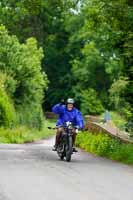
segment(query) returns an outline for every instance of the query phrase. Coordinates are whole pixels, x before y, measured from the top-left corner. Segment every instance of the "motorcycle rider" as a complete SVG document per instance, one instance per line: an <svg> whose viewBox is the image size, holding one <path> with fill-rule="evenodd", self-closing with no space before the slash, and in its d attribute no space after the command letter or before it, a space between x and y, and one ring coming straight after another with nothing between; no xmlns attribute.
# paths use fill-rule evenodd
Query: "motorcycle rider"
<svg viewBox="0 0 133 200"><path fill-rule="evenodd" d="M76 107L75 109L75 104L74 99L70 98L68 98L65 106L65 100L60 101L62 102L58 104L57 104L52 107L52 112L59 115L58 119L56 124L57 128L55 143L53 150L54 151L56 151L60 140L61 135L63 131L63 128L61 127L57 127L63 125L65 122L70 121L72 122L75 128L73 130L73 146L75 145L76 135L76 129L83 129L84 125L84 121L81 113ZM72 151L77 152L76 148L74 146Z"/></svg>

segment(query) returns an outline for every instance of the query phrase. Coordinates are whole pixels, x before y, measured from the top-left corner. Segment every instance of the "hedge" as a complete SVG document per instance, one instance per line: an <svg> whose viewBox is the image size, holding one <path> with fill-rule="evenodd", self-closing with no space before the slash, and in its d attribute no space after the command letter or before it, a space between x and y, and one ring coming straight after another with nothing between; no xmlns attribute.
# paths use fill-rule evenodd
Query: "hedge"
<svg viewBox="0 0 133 200"><path fill-rule="evenodd" d="M99 134L93 134L89 132L84 132L82 133L77 135L76 145L79 147L80 147L88 152L90 152L96 154L96 155L105 157L109 158L113 160L120 161L127 164L133 164L133 144L129 144L123 143L118 139L113 138L103 133Z"/></svg>
<svg viewBox="0 0 133 200"><path fill-rule="evenodd" d="M6 93L5 90L0 88L0 126L8 127L12 127L16 122L16 115L15 111L14 106L10 99Z"/></svg>

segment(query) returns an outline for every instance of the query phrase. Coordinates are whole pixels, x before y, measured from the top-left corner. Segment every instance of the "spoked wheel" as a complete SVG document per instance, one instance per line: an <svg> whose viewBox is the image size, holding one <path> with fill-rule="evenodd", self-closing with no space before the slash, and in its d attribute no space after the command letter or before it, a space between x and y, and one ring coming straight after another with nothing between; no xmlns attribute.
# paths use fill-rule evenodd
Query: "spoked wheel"
<svg viewBox="0 0 133 200"><path fill-rule="evenodd" d="M59 156L61 160L63 160L65 156L64 153L64 149L63 145L60 145L57 150L58 156Z"/></svg>
<svg viewBox="0 0 133 200"><path fill-rule="evenodd" d="M68 140L69 140L68 143L68 145L66 151L66 161L69 162L71 161L71 157L73 150L73 140L71 136L70 136Z"/></svg>

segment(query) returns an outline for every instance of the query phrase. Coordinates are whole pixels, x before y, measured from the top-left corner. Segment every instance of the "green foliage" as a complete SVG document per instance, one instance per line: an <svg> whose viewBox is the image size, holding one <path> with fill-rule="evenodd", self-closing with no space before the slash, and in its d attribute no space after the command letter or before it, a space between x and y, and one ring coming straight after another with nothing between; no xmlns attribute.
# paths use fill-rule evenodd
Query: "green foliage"
<svg viewBox="0 0 133 200"><path fill-rule="evenodd" d="M33 128L33 127L29 129L29 128L25 126L21 126L14 128L11 129L7 128L0 128L0 143L16 143L18 144L28 142L32 142L38 140L43 139L49 136L54 134L54 131L52 130L48 130L47 127L50 126L54 126L55 122L53 122L45 120L45 122L42 130L41 131L37 131L39 130Z"/></svg>
<svg viewBox="0 0 133 200"><path fill-rule="evenodd" d="M112 120L116 127L117 127L123 130L125 129L126 120L125 116L124 116L118 112L112 111L111 110L110 114L112 118Z"/></svg>
<svg viewBox="0 0 133 200"><path fill-rule="evenodd" d="M0 126L11 127L15 125L16 124L16 120L17 120L15 111L13 103L7 94L5 90L4 85L7 79L6 75L2 73L0 73Z"/></svg>
<svg viewBox="0 0 133 200"><path fill-rule="evenodd" d="M12 76L9 82L10 93L12 93L16 103L21 105L21 99L28 101L33 98L38 99L42 99L40 92L33 94L32 83L35 89L35 80L31 81L27 80L23 85L16 76L20 76L20 79L25 79L27 76L23 70L21 75L20 72L20 66L31 66L31 68L35 69L32 65L35 61L36 54L39 49L35 50L35 40L24 42L30 37L35 37L44 50L45 54L42 64L42 68L48 75L50 82L46 97L45 98L45 107L50 110L52 105L58 102L61 97L75 96L80 107L81 91L91 88L95 90L101 103L107 108L118 109L123 112L133 114L132 107L133 102L132 97L133 83L132 85L133 47L133 5L131 1L123 0L85 0L81 1L73 0L29 0L25 1L9 0L1 0L0 9L0 23L4 24L12 34L17 36L24 45L20 45L13 41L16 41L15 37L12 38L12 43L16 43L10 53L12 60L14 60L19 56L16 56L22 52L23 64L19 59L15 61L19 71ZM114 104L110 105L109 91L114 90L114 80L118 83L117 90L122 92L120 82L121 77L128 78L128 83L124 93L111 93L111 101L115 98ZM4 41L0 44L2 49L7 40L9 45L7 45L3 53L3 59L8 60L4 54L6 49L10 49L11 43L6 36ZM30 56L34 62L25 63L25 59ZM3 63L6 63L7 67L11 69L13 68L6 62L1 61L0 66L3 67ZM31 53L28 57L28 47L34 56L34 60ZM34 54L29 47L29 46L33 46ZM13 51L18 48L17 54ZM12 58L12 51L15 56ZM43 56L41 52L39 56ZM22 94L18 94L20 90ZM31 98L28 98L30 93Z"/></svg>
<svg viewBox="0 0 133 200"><path fill-rule="evenodd" d="M108 150L110 147L111 143L110 138L106 135L104 135L104 136L100 134L98 135L94 135L90 133L84 133L79 135L78 135L76 143L79 147L80 146L87 151L94 153L96 153L98 155L102 156L106 156L108 152Z"/></svg>
<svg viewBox="0 0 133 200"><path fill-rule="evenodd" d="M133 164L133 145L131 145L127 144L127 145L122 144L118 146L117 147L116 151L113 151L112 155L111 156L112 159L127 163L128 164Z"/></svg>
<svg viewBox="0 0 133 200"><path fill-rule="evenodd" d="M71 80L70 71L69 58L70 56L66 49L68 41L68 35L65 29L64 20L65 16L70 12L70 9L75 8L77 4L76 1L66 0L35 0L20 1L14 0L13 3L9 0L5 1L2 0L0 7L0 23L4 24L8 28L10 32L18 37L21 42L24 42L27 38L31 37L35 37L39 43L44 49L45 53L45 58L42 63L42 68L47 74L50 80L49 89L47 93L47 97L45 99L45 105L47 109L51 109L51 105L52 105L60 99L60 97L64 92L64 86L67 82L66 94L71 93L70 88L71 90ZM55 92L55 88L58 90Z"/></svg>
<svg viewBox="0 0 133 200"><path fill-rule="evenodd" d="M83 113L84 114L99 114L103 112L104 110L104 109L99 99L98 98L98 97L95 90L91 88L87 90L84 90L81 94L81 110Z"/></svg>
<svg viewBox="0 0 133 200"><path fill-rule="evenodd" d="M128 106L127 110L131 110L132 100L131 96L132 92L132 74L131 72L133 60L131 55L132 49L133 38L132 31L133 12L133 6L127 1L117 1L92 0L88 1L83 1L81 4L81 9L77 16L71 17L69 21L67 17L67 24L71 24L71 28L69 28L70 35L69 44L69 48L72 48L68 51L72 54L72 61L71 59L72 66L72 70L74 78L74 83L73 90L81 91L89 87L94 89L97 91L99 98L106 107L110 107L109 89L114 87L114 81L120 83L121 76L128 78L128 85L123 96L119 95L119 100L122 101L117 109L121 109ZM118 90L116 94L121 90L121 85L116 83ZM78 26L76 25L78 20ZM118 99L115 98L116 102Z"/></svg>
<svg viewBox="0 0 133 200"><path fill-rule="evenodd" d="M84 149L89 152L93 153L100 156L104 156L110 158L114 160L120 161L124 163L131 164L133 164L133 145L131 144L127 144L121 143L118 139L112 138L110 136L100 133L102 134L93 134L88 132L84 132L80 134L78 134L77 138L76 145Z"/></svg>
<svg viewBox="0 0 133 200"><path fill-rule="evenodd" d="M120 77L118 80L114 80L114 81L109 91L110 93L110 97L111 103L113 103L116 109L118 109L123 106L124 106L124 101L123 96L124 98L124 94L126 91L127 87L129 83L128 79L124 77Z"/></svg>
<svg viewBox="0 0 133 200"><path fill-rule="evenodd" d="M40 108L39 105L35 105L33 104L28 106L28 107L24 104L22 105L17 106L17 114L19 121L17 122L23 126L25 125L31 128L36 128L40 130L43 128L44 120L45 120L44 117L43 112L40 104Z"/></svg>
<svg viewBox="0 0 133 200"><path fill-rule="evenodd" d="M16 123L16 115L14 107L12 102L11 99L10 100L8 96L2 87L1 89L0 87L0 126L11 127L15 125Z"/></svg>
<svg viewBox="0 0 133 200"><path fill-rule="evenodd" d="M43 56L42 48L38 49L37 47L37 43L35 39L33 38L28 39L25 44L20 44L18 40L15 36L9 36L4 26L1 26L0 31L0 44L2 47L0 52L1 62L1 70L5 71L10 75L11 73L11 75L17 83L14 93L14 99L17 104L21 104L21 102L30 103L31 100L38 102L42 101L43 96L42 95L43 88L46 89L47 85L47 79L45 73L41 75L41 60ZM11 82L10 80L10 84L11 86Z"/></svg>
<svg viewBox="0 0 133 200"><path fill-rule="evenodd" d="M21 44L15 36L9 36L8 32L4 26L0 26L0 47L1 45L0 52L0 71L4 73L6 77L5 76L6 81L4 81L4 87L7 93L11 98L14 103L14 105L19 117L23 118L25 122L31 126L34 124L34 127L41 128L43 118L41 105L43 102L44 96L44 92L47 88L48 80L46 74L41 72L41 61L43 57L43 52L42 48L37 48L37 41L33 38L27 39L26 43ZM23 120L19 119L19 123Z"/></svg>
<svg viewBox="0 0 133 200"><path fill-rule="evenodd" d="M116 109L117 110L119 110L119 113L124 115L127 120L133 119L132 118L132 107L130 103L125 100L125 95L126 97L128 89L130 86L130 82L128 78L126 77L121 77L117 80L114 80L114 81L109 91L110 95L110 100L112 107Z"/></svg>
<svg viewBox="0 0 133 200"><path fill-rule="evenodd" d="M102 57L94 42L90 42L89 44L84 45L84 47L81 51L82 56L82 60L80 57L74 60L73 62L73 66L72 71L74 76L80 87L80 88L84 89L87 87L91 87L98 91L101 87L102 88L104 89L105 85L105 81L107 80L108 76L106 76L104 66L104 61Z"/></svg>

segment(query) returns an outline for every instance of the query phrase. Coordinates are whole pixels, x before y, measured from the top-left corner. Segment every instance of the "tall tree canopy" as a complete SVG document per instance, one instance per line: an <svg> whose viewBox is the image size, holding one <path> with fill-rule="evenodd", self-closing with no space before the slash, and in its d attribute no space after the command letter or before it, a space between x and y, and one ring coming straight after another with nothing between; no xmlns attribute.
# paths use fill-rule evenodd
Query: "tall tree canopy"
<svg viewBox="0 0 133 200"><path fill-rule="evenodd" d="M32 38L26 39L26 43L20 44L16 36L9 36L8 32L4 26L0 26L0 72L2 80L3 80L0 85L1 89L1 93L0 98L5 98L8 102L8 98L1 96L7 96L11 99L15 109L17 111L17 115L19 115L18 120L24 121L28 124L32 123L32 126L37 126L37 127L41 126L42 114L42 110L41 105L43 101L44 95L44 90L46 90L48 81L46 74L41 72L41 61L43 57L43 53L42 48L38 48L36 39Z"/></svg>
<svg viewBox="0 0 133 200"><path fill-rule="evenodd" d="M5 25L8 29L10 33L16 35L20 42L25 42L30 37L35 37L37 40L39 45L44 49L45 55L42 62L42 70L47 73L49 81L49 89L48 89L45 101L45 109L50 109L51 105L58 102L61 97L74 96L85 113L88 112L95 114L102 112L103 108L119 109L123 113L129 113L131 117L132 109L132 99L131 97L133 89L132 83L133 65L133 3L128 0L46 0L0 0L0 23ZM34 43L32 39L27 41L27 45L29 46ZM18 86L18 90L15 95L19 100L20 95ZM93 96L93 106L90 96ZM31 50L31 54L35 54ZM96 109L93 110L94 106L94 104ZM89 106L89 108L84 109Z"/></svg>

